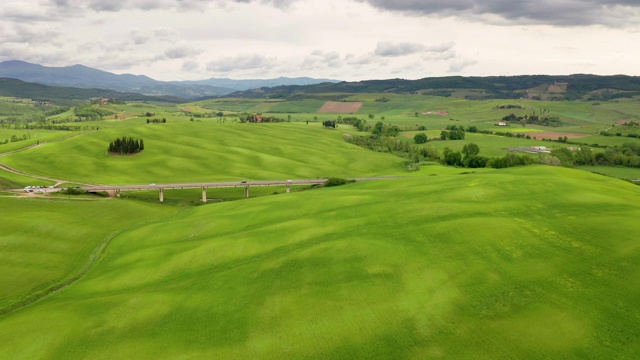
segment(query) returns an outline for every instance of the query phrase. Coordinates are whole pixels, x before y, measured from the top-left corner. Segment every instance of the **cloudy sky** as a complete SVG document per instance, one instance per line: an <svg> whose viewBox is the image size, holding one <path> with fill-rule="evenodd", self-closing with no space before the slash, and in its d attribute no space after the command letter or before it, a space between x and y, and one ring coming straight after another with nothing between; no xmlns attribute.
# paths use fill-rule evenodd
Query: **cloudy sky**
<svg viewBox="0 0 640 360"><path fill-rule="evenodd" d="M305 76L349 80L397 78L414 79L436 76L460 75L471 76L534 74L570 74L575 73L640 75L640 1L635 0L17 0L3 4L0 10L0 61L16 59L49 66L65 66L80 64L116 73L144 74L159 80L197 80L215 77L225 77L237 79Z"/></svg>

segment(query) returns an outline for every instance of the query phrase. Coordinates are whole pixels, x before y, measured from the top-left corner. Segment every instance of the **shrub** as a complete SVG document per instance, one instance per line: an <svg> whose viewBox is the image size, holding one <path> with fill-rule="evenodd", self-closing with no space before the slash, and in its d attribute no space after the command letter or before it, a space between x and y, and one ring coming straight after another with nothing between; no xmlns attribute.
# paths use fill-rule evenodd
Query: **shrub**
<svg viewBox="0 0 640 360"><path fill-rule="evenodd" d="M428 140L428 138L426 134L424 133L417 133L414 137L414 142L417 144L423 144L427 142Z"/></svg>
<svg viewBox="0 0 640 360"><path fill-rule="evenodd" d="M80 195L85 193L85 191L78 188L71 187L67 187L66 189L62 191L63 194L70 195Z"/></svg>
<svg viewBox="0 0 640 360"><path fill-rule="evenodd" d="M344 185L350 182L354 182L349 180L341 178L328 178L324 185L324 186L328 187Z"/></svg>

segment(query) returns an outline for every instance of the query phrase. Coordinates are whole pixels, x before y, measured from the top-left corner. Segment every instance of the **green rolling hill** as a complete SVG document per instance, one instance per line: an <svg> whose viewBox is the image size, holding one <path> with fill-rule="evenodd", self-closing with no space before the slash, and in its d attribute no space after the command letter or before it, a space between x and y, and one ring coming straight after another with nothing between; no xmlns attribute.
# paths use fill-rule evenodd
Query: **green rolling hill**
<svg viewBox="0 0 640 360"><path fill-rule="evenodd" d="M581 171L546 167L531 167L461 175L433 166L417 177L366 183L196 207L169 218L160 216L146 225L131 227L114 238L99 261L78 282L38 302L0 318L1 353L8 358L230 358L276 359L335 358L417 359L432 358L633 358L640 350L636 337L640 329L637 238L640 197L637 186ZM75 228L71 221L43 218L40 223ZM128 200L106 200L123 207Z"/></svg>

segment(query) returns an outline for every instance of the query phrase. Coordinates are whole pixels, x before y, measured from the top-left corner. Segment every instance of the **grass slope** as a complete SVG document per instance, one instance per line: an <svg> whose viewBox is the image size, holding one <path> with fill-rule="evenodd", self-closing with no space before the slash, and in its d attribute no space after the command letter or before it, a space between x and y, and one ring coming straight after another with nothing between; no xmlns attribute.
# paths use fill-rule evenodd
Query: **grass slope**
<svg viewBox="0 0 640 360"><path fill-rule="evenodd" d="M31 136L27 140L23 140L15 142L9 142L5 144L0 144L0 154L16 150L48 141L54 141L65 137L74 135L74 132L64 131L40 130L33 130L21 129L17 130L1 129L0 127L0 142L4 142L6 140L10 140L13 135L14 135L21 139L24 135Z"/></svg>
<svg viewBox="0 0 640 360"><path fill-rule="evenodd" d="M33 174L44 174L75 181L112 184L161 183L200 181L255 179L277 179L385 175L402 172L402 160L389 154L374 153L344 142L341 132L324 129L320 124L219 124L211 122L191 122L179 124L144 125L122 129L107 129L7 156L1 159L8 165ZM137 155L120 157L107 154L108 142L123 136L129 136L144 139L145 151Z"/></svg>
<svg viewBox="0 0 640 360"><path fill-rule="evenodd" d="M585 172L561 168L529 167L471 174L426 176L435 170L426 169L423 176L369 183L197 207L168 220L133 229L116 237L97 266L79 282L52 297L0 319L0 353L9 358L81 359L132 358L341 359L510 358L635 358L640 351L639 271L640 193L638 186Z"/></svg>
<svg viewBox="0 0 640 360"><path fill-rule="evenodd" d="M0 198L0 217L2 221L2 230L0 236L0 310L25 298L30 294L44 291L53 285L61 283L79 273L88 262L93 251L110 236L122 229L160 217L164 217L175 210L168 207L159 207L140 202L111 200L95 201L74 201L68 200L13 198Z"/></svg>
<svg viewBox="0 0 640 360"><path fill-rule="evenodd" d="M27 186L50 186L56 184L51 181L34 178L29 177L13 173L0 169L0 189L16 189L23 188Z"/></svg>

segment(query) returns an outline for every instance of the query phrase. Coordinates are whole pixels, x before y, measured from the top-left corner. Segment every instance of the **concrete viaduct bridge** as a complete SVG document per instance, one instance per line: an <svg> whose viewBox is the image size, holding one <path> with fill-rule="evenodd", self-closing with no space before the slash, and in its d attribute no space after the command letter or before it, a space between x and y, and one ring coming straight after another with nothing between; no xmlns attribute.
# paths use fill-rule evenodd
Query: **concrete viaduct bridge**
<svg viewBox="0 0 640 360"><path fill-rule="evenodd" d="M302 180L273 180L255 181L217 182L195 183L167 184L132 185L114 186L88 186L79 188L88 192L98 192L111 191L115 193L119 198L121 191L159 190L159 198L160 202L164 202L164 189L183 189L202 188L202 202L207 202L206 192L207 188L238 187L244 187L245 197L249 198L249 186L286 186L286 192L289 193L292 185L305 185L324 184L328 179L304 179Z"/></svg>

